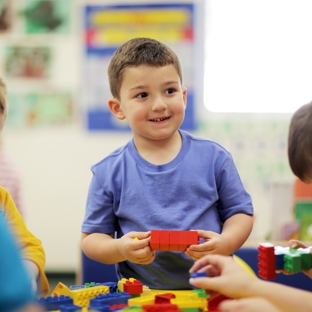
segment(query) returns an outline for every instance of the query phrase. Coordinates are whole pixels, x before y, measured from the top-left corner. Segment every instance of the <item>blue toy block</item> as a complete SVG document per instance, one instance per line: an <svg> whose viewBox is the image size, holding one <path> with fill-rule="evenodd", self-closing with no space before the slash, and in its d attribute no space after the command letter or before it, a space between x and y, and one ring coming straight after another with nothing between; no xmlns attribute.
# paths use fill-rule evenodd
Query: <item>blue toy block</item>
<svg viewBox="0 0 312 312"><path fill-rule="evenodd" d="M191 274L190 273L190 278L207 277L207 273L205 272L195 272Z"/></svg>
<svg viewBox="0 0 312 312"><path fill-rule="evenodd" d="M82 312L82 306L75 305L71 304L66 304L68 305L61 305L59 308L60 312Z"/></svg>
<svg viewBox="0 0 312 312"><path fill-rule="evenodd" d="M110 312L109 306L107 305L103 305L103 304L101 305L89 305L88 307L88 311L97 312Z"/></svg>
<svg viewBox="0 0 312 312"><path fill-rule="evenodd" d="M71 297L62 295L60 296L49 296L45 298L39 298L37 302L43 306L45 311L49 311L58 310L61 305L71 304L73 303L73 299Z"/></svg>
<svg viewBox="0 0 312 312"><path fill-rule="evenodd" d="M113 293L103 294L99 294L96 298L90 299L90 305L96 305L100 304L111 305L124 303L122 304L128 304L128 299L133 298L128 293L122 292L120 293Z"/></svg>

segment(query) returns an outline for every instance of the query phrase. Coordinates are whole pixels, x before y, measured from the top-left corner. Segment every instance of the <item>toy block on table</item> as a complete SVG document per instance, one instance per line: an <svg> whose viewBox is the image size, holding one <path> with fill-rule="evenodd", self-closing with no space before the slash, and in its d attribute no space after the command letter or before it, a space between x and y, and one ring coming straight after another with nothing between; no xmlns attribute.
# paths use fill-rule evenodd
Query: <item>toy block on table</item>
<svg viewBox="0 0 312 312"><path fill-rule="evenodd" d="M159 304L143 305L142 308L145 312L163 312L174 311L178 311L178 307L176 304L166 303L162 303L164 304Z"/></svg>
<svg viewBox="0 0 312 312"><path fill-rule="evenodd" d="M42 305L45 311L48 311L59 310L60 306L63 305L67 304L71 304L73 303L73 299L71 297L62 295L60 296L49 296L45 298L40 298L38 299L38 303Z"/></svg>
<svg viewBox="0 0 312 312"><path fill-rule="evenodd" d="M155 304L165 304L170 303L170 300L174 298L176 298L175 294L171 293L163 293L165 294L161 294L155 295Z"/></svg>
<svg viewBox="0 0 312 312"><path fill-rule="evenodd" d="M108 286L103 285L85 288L82 288L74 290L70 290L67 286L60 282L56 285L55 289L52 292L52 296L62 296L60 295L70 296L73 300L74 305L82 306L86 308L89 304L90 299L97 297L100 294L105 294L109 293L110 290Z"/></svg>
<svg viewBox="0 0 312 312"><path fill-rule="evenodd" d="M208 299L208 311L218 311L218 306L222 301L230 299L232 299L228 297L219 293L212 296Z"/></svg>
<svg viewBox="0 0 312 312"><path fill-rule="evenodd" d="M132 280L130 279L124 283L124 292L125 292L131 295L135 295L143 293L143 284L138 280L134 279Z"/></svg>
<svg viewBox="0 0 312 312"><path fill-rule="evenodd" d="M99 294L96 298L90 299L90 304L93 305L99 304L102 305L106 305L123 304L127 304L129 299L131 298L131 295L125 292L121 293L117 293Z"/></svg>
<svg viewBox="0 0 312 312"><path fill-rule="evenodd" d="M59 309L60 312L82 312L82 308L84 307L72 304L67 304L69 305L61 305Z"/></svg>

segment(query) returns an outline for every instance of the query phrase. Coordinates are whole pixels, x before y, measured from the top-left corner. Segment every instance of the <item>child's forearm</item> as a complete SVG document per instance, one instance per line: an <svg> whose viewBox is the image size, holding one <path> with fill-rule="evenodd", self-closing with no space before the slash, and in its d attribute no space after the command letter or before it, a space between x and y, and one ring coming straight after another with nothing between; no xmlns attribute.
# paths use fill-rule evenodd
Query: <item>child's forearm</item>
<svg viewBox="0 0 312 312"><path fill-rule="evenodd" d="M253 224L253 216L245 214L240 213L232 216L225 221L222 231L221 236L226 239L228 248L227 254L230 255L242 246L245 242L249 236L251 232Z"/></svg>
<svg viewBox="0 0 312 312"><path fill-rule="evenodd" d="M113 264L127 260L119 253L117 245L118 245L118 239L113 239L112 235L97 233L88 234L82 233L81 246L84 253L90 258L96 261L101 262L107 264Z"/></svg>
<svg viewBox="0 0 312 312"><path fill-rule="evenodd" d="M282 285L272 282L257 280L256 282L250 285L245 289L246 293L245 293L244 297L260 297L265 298L275 305L277 307L283 311L288 312L298 311L303 312L308 312L312 311L312 307L311 294L310 292L297 289L288 286Z"/></svg>

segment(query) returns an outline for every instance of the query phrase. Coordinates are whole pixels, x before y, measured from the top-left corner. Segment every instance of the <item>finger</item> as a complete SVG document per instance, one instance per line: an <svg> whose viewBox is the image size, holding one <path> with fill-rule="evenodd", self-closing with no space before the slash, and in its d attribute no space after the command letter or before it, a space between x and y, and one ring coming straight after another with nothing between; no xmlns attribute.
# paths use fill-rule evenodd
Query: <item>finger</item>
<svg viewBox="0 0 312 312"><path fill-rule="evenodd" d="M147 232L131 232L129 233L130 237L134 239L135 238L137 238L139 240L144 239L150 237L150 233L149 231Z"/></svg>
<svg viewBox="0 0 312 312"><path fill-rule="evenodd" d="M226 260L225 258L218 255L206 255L206 256L201 258L197 261L196 261L192 267L191 266L190 273L191 273L195 272L204 267L208 265L216 266L218 267L222 267L223 265L224 260Z"/></svg>

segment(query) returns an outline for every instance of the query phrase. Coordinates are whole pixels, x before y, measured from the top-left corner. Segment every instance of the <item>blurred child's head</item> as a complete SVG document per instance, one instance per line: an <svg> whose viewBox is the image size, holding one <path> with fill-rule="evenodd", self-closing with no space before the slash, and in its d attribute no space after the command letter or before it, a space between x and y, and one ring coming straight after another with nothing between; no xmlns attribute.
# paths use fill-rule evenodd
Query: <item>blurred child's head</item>
<svg viewBox="0 0 312 312"><path fill-rule="evenodd" d="M108 71L109 80L111 92L114 98L120 99L120 90L123 80L124 71L129 67L136 67L142 65L146 65L154 67L162 67L168 65L173 65L177 72L182 85L182 71L179 59L175 53L166 45L156 40L149 38L135 38L128 41L118 48L111 59Z"/></svg>
<svg viewBox="0 0 312 312"><path fill-rule="evenodd" d="M289 130L288 143L288 153L289 163L291 168L293 172L298 178L304 182L312 184L312 102L304 105L297 110L292 117Z"/></svg>
<svg viewBox="0 0 312 312"><path fill-rule="evenodd" d="M6 85L1 77L0 78L0 130L2 130L5 120L7 113L8 108L7 105L7 92Z"/></svg>

